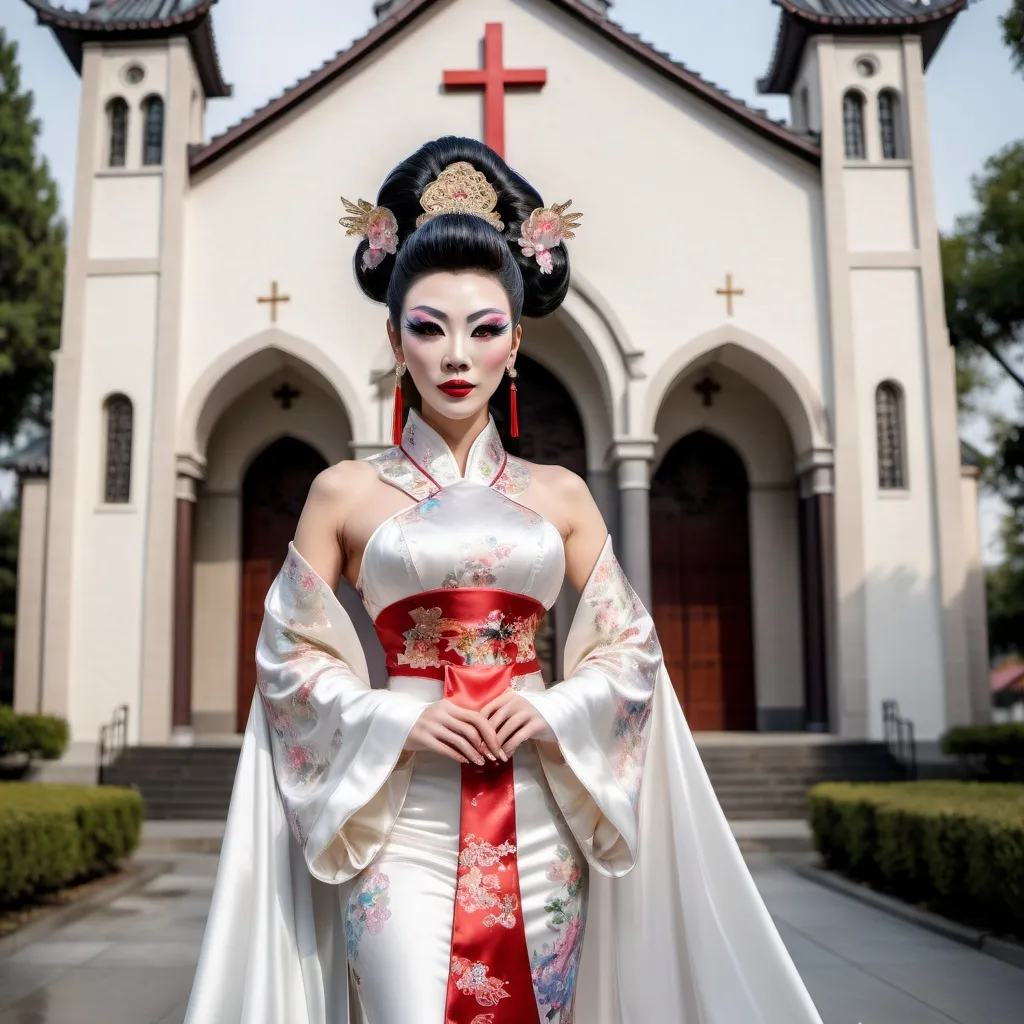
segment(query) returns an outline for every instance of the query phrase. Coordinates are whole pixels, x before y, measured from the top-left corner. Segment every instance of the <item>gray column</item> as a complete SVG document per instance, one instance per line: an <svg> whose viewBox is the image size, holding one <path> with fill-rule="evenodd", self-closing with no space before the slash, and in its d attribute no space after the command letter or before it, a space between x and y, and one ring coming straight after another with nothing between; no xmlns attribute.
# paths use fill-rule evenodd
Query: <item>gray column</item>
<svg viewBox="0 0 1024 1024"><path fill-rule="evenodd" d="M614 469L588 469L586 478L588 486L600 511L617 551L620 544L619 521L619 502L616 475Z"/></svg>
<svg viewBox="0 0 1024 1024"><path fill-rule="evenodd" d="M202 478L204 467L196 460L187 456L178 456L176 460L176 527L175 532L172 669L171 718L173 743L189 746L194 740L192 715L193 622L194 596L195 534L195 510L197 498L197 484Z"/></svg>
<svg viewBox="0 0 1024 1024"><path fill-rule="evenodd" d="M614 458L618 471L619 503L619 558L628 579L645 606L651 609L651 564L649 494L650 488L650 468L654 454L654 440L638 439L617 441L614 446Z"/></svg>
<svg viewBox="0 0 1024 1024"><path fill-rule="evenodd" d="M834 527L833 474L831 465L819 465L802 474L800 481L800 510L801 579L804 651L805 712L805 729L814 732L828 732L830 728L830 678L834 652L833 627L835 620L833 606L834 586L832 571L835 555Z"/></svg>

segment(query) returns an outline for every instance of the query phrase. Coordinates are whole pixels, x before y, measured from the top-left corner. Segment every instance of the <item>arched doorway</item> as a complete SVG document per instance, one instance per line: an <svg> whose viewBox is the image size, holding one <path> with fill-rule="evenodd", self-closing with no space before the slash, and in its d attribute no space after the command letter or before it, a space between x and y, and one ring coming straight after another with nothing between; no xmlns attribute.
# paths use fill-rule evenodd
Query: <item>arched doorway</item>
<svg viewBox="0 0 1024 1024"><path fill-rule="evenodd" d="M651 493L652 584L654 616L668 669L692 730L751 730L756 727L749 529L749 483L743 462L731 446L707 432L697 431L683 438L670 449L653 479Z"/></svg>
<svg viewBox="0 0 1024 1024"><path fill-rule="evenodd" d="M290 437L284 437L268 445L252 463L245 475L242 490L242 533L239 650L237 696L237 730L244 730L256 682L254 654L263 618L264 599L286 556L310 487L315 477L328 466L326 460L309 445Z"/></svg>
<svg viewBox="0 0 1024 1024"><path fill-rule="evenodd" d="M587 469L585 437L582 421L572 396L556 376L535 360L521 353L517 359L517 397L521 435L519 439L519 455L528 461L551 465L560 465L584 477ZM560 645L568 628L571 615L564 612L560 602L546 615L537 632L536 643L538 657L545 679L554 680L560 672ZM491 409L495 422L506 441L509 404L509 382L507 376L492 400ZM565 622L555 621L564 616Z"/></svg>

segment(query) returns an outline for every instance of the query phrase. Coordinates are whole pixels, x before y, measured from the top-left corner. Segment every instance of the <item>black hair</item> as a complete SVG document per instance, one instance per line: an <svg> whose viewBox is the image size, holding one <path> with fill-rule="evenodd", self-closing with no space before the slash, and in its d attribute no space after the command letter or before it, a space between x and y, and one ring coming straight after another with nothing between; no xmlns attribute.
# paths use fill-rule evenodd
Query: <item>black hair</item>
<svg viewBox="0 0 1024 1024"><path fill-rule="evenodd" d="M525 257L518 243L522 225L534 209L545 206L540 194L489 147L474 139L450 136L428 142L390 172L377 195L377 205L391 210L398 223L398 247L396 255L388 255L376 268L366 269L361 261L369 242L363 238L356 250L354 261L356 279L367 297L387 304L392 325L400 330L402 306L412 284L421 277L438 271L479 271L496 276L508 295L515 324L521 316L542 317L552 313L561 305L569 285L569 258L564 244L551 249L552 273L543 275L535 257ZM458 213L437 214L417 229L415 221L424 212L419 199L429 184L451 163L467 161L484 174L498 194L496 212L505 225L500 233L481 216Z"/></svg>

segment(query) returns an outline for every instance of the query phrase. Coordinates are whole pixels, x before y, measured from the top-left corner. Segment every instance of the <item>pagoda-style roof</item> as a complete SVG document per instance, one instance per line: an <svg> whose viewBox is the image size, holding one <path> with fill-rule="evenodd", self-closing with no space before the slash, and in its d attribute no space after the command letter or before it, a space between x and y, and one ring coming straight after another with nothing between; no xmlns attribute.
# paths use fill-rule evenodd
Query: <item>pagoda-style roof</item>
<svg viewBox="0 0 1024 1024"><path fill-rule="evenodd" d="M967 7L970 0L772 0L782 11L779 34L773 60L768 72L758 83L760 93L789 93L798 73L805 45L810 37L817 34L869 36L899 34L913 32L921 37L926 67L934 55L956 16Z"/></svg>
<svg viewBox="0 0 1024 1024"><path fill-rule="evenodd" d="M50 435L47 431L7 455L0 458L0 469L14 470L20 476L47 476L49 472L50 444Z"/></svg>
<svg viewBox="0 0 1024 1024"><path fill-rule="evenodd" d="M548 0L552 5L684 91L696 96L723 114L764 138L812 164L820 164L821 152L817 137L795 131L782 122L770 118L766 111L752 108L633 33L627 31L591 6L592 0ZM204 170L264 130L362 62L378 48L408 28L436 4L438 0L408 0L379 22L367 33L307 77L208 143L191 147L190 166L193 173Z"/></svg>
<svg viewBox="0 0 1024 1024"><path fill-rule="evenodd" d="M83 45L89 42L150 40L183 34L189 41L206 97L225 97L231 95L231 88L224 80L218 57L212 28L211 9L218 0L92 0L85 12L70 11L43 0L24 0L36 13L38 22L51 28L76 70L81 71Z"/></svg>

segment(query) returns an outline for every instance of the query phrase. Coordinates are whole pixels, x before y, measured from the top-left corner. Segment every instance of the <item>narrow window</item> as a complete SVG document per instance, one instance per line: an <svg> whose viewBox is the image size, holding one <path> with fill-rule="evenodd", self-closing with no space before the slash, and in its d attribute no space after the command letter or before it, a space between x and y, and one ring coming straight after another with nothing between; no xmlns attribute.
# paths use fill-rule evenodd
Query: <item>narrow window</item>
<svg viewBox="0 0 1024 1024"><path fill-rule="evenodd" d="M878 106L880 128L881 132L882 154L884 159L897 159L901 157L899 131L899 101L897 95L891 90L885 90L879 95Z"/></svg>
<svg viewBox="0 0 1024 1024"><path fill-rule="evenodd" d="M852 90L845 94L844 101L844 126L845 154L848 159L866 159L864 122L864 98L859 92Z"/></svg>
<svg viewBox="0 0 1024 1024"><path fill-rule="evenodd" d="M153 95L143 102L144 126L143 166L157 166L162 163L163 153L164 119L164 104L162 98Z"/></svg>
<svg viewBox="0 0 1024 1024"><path fill-rule="evenodd" d="M876 417L879 487L884 490L900 490L906 487L904 447L902 394L900 388L894 382L883 382L876 390Z"/></svg>
<svg viewBox="0 0 1024 1024"><path fill-rule="evenodd" d="M109 150L108 161L110 167L121 167L125 166L127 146L128 120L128 105L124 99L119 97L112 100L108 106L109 142Z"/></svg>
<svg viewBox="0 0 1024 1024"><path fill-rule="evenodd" d="M105 502L110 503L129 503L130 496L133 419L133 408L131 400L121 393L110 397L105 404L106 428Z"/></svg>

